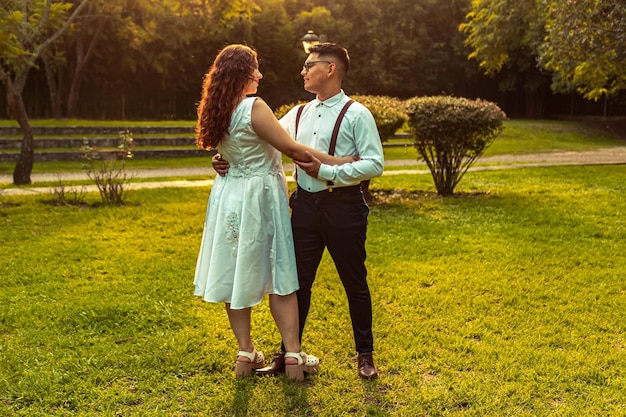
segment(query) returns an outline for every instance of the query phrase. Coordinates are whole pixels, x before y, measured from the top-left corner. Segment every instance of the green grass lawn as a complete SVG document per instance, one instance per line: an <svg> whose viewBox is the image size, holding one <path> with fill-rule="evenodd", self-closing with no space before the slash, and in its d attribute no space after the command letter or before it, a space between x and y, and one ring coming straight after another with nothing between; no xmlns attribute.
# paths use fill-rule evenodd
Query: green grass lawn
<svg viewBox="0 0 626 417"><path fill-rule="evenodd" d="M208 189L131 190L126 207L100 207L97 194L88 194L86 206L56 206L50 196L0 196L0 416L540 416L626 416L626 334L625 330L626 224L626 165L561 167L469 172L460 184L455 197L438 198L429 175L402 175L376 178L371 185L379 201L371 209L368 246L369 280L373 298L376 359L382 373L377 381L360 381L356 374L353 343L345 296L329 257L324 257L314 289L313 302L303 347L323 360L320 372L303 384L287 381L284 377L235 380L233 366L237 349L223 306L204 303L193 297L193 273L203 225ZM253 310L253 334L257 347L269 353L278 348L279 338L265 301Z"/></svg>
<svg viewBox="0 0 626 417"><path fill-rule="evenodd" d="M583 151L615 146L626 146L626 139L614 136L579 122L543 120L510 120L505 122L505 128L489 149L485 152L486 156L492 155L536 153L555 151Z"/></svg>

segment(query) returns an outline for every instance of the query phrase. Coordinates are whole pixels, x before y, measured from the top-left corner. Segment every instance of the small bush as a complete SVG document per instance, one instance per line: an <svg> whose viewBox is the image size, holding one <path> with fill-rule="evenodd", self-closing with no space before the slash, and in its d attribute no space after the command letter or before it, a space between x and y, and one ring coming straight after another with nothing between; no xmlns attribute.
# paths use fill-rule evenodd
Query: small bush
<svg viewBox="0 0 626 417"><path fill-rule="evenodd" d="M134 157L131 150L134 142L130 131L124 131L120 133L120 142L115 153L100 153L96 148L91 147L86 141L81 149L84 158L86 162L83 166L87 171L89 178L93 180L99 191L104 205L121 205L124 203L126 187L129 183L131 179L126 169L126 159Z"/></svg>
<svg viewBox="0 0 626 417"><path fill-rule="evenodd" d="M428 166L432 174L438 194L443 196L452 195L456 186L473 163L493 142L502 129L506 115L496 104L482 100L472 100L447 96L435 96L433 97L414 98L406 101L406 110L415 147Z"/></svg>
<svg viewBox="0 0 626 417"><path fill-rule="evenodd" d="M65 184L62 174L58 173L57 176L57 184L54 186L53 193L55 203L61 205L74 205L76 206L85 204L85 187L83 186L79 189L73 186L69 187Z"/></svg>

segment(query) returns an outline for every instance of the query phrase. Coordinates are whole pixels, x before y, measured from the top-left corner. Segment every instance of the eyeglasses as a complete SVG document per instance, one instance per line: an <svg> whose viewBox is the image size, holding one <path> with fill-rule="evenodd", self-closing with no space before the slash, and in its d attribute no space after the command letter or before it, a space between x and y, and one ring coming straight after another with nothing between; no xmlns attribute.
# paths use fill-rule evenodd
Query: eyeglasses
<svg viewBox="0 0 626 417"><path fill-rule="evenodd" d="M309 72L309 71L315 64L322 63L330 64L333 63L329 61L319 60L317 61L312 61L306 62L302 68L302 71L305 72Z"/></svg>

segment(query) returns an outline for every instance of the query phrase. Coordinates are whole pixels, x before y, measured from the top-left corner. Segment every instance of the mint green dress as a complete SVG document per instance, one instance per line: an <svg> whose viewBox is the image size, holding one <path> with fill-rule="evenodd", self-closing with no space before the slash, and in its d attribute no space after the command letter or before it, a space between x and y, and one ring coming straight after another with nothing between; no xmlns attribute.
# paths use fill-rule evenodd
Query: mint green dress
<svg viewBox="0 0 626 417"><path fill-rule="evenodd" d="M226 176L216 176L209 197L202 239L195 274L195 295L202 297L206 302L229 302L234 310L250 307L261 302L265 294L286 295L298 290L298 284L293 240L287 194L283 177L281 153L259 137L252 128L251 113L255 97L247 97L237 106L231 117L230 134L218 147L220 154L231 164Z"/></svg>

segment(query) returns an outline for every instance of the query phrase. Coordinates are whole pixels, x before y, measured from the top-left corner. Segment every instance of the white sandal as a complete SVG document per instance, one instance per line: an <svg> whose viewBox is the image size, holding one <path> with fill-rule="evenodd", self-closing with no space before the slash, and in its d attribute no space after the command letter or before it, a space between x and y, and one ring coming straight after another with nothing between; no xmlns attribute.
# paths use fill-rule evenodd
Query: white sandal
<svg viewBox="0 0 626 417"><path fill-rule="evenodd" d="M312 355L308 355L303 352L296 353L294 352L285 352L285 358L293 358L297 359L297 364L289 365L291 364L285 364L285 371L288 379L302 381L304 378L304 372L313 373L319 368L320 359Z"/></svg>
<svg viewBox="0 0 626 417"><path fill-rule="evenodd" d="M243 362L237 360L236 365L235 372L237 377L243 377L251 375L253 371L264 366L265 359L262 352L257 352L255 349L253 352L239 351L236 357L244 357L248 358L251 362Z"/></svg>

